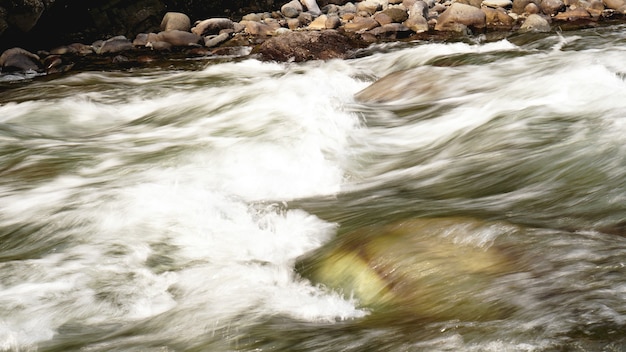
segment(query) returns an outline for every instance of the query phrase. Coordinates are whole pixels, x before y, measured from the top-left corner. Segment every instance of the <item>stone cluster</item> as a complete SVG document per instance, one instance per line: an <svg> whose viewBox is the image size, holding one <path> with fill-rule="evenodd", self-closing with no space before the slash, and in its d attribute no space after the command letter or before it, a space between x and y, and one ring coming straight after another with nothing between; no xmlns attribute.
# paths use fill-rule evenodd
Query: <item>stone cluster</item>
<svg viewBox="0 0 626 352"><path fill-rule="evenodd" d="M223 53L229 48L255 48L251 52L266 60L295 61L348 57L351 51L370 43L432 35L457 36L494 32L513 33L519 31L549 32L555 25L568 28L594 25L608 19L621 19L626 12L626 0L366 0L355 2L336 1L320 8L315 0L292 0L273 12L247 14L238 21L222 17L204 19L193 23L188 15L178 12L169 12L163 15L159 33L139 33L132 40L121 35L89 44L75 43L35 54L19 48L7 49L0 57L0 67L3 72L32 70L49 73L65 71L71 68L76 57L101 56L109 57L112 63L130 61L134 54L181 52L190 55L209 55Z"/></svg>

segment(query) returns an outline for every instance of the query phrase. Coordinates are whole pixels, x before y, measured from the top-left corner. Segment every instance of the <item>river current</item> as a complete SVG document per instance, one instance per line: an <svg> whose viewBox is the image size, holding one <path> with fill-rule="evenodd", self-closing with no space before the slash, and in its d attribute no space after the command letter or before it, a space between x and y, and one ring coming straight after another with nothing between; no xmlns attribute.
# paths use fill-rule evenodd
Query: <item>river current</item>
<svg viewBox="0 0 626 352"><path fill-rule="evenodd" d="M374 45L352 59L301 63L270 63L248 58L216 61L195 60L180 67L139 68L109 72L75 72L54 78L3 76L0 89L0 351L626 351L626 26L613 26L561 33L517 35L506 39L442 43L417 42ZM502 290L494 292L518 304L517 312L506 318L488 321L432 321L402 317L381 322L354 297L312 283L295 270L296 262L348 230L397 219L459 216L510 222L526 230L508 241L527 267L501 282ZM367 87L382 77L400 71L396 76L397 89ZM373 98L355 98L366 88L373 92Z"/></svg>

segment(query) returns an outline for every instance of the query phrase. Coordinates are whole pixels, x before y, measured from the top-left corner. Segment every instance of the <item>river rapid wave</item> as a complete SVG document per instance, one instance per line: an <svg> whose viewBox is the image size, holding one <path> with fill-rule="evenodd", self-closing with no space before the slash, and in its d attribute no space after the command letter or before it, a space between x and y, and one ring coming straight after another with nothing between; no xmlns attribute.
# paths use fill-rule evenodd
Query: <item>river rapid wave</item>
<svg viewBox="0 0 626 352"><path fill-rule="evenodd" d="M623 25L553 34L524 34L493 42L428 43L422 42L378 44L362 51L353 59L280 64L247 59L187 63L180 67L102 72L91 71L3 82L0 92L0 350L13 351L511 351L618 351L626 348L626 146L626 37ZM522 229L513 233L472 233L456 241L474 241L485 248L495 244L514 254L518 268L495 283L491 294L516 306L510 315L484 321L458 319L434 320L403 314L381 317L361 304L358 297L312 282L296 270L296 263L347 233L366 226L410 219L456 217L505 222ZM445 293L458 300L452 288Z"/></svg>

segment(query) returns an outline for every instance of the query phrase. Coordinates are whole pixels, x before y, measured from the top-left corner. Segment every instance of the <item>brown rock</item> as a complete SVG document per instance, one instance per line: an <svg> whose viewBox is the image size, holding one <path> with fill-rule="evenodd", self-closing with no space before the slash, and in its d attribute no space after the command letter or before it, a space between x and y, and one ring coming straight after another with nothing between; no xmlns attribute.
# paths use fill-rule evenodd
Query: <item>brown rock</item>
<svg viewBox="0 0 626 352"><path fill-rule="evenodd" d="M590 13L583 8L579 7L575 9L571 9L564 12L559 13L555 16L554 17L555 20L566 21L575 21L583 19L587 19L591 18L591 17Z"/></svg>
<svg viewBox="0 0 626 352"><path fill-rule="evenodd" d="M486 17L486 24L487 28L496 29L508 29L512 28L515 23L515 19L514 19L506 13L506 11L501 8L496 9L488 7L483 7L481 10L485 13Z"/></svg>
<svg viewBox="0 0 626 352"><path fill-rule="evenodd" d="M259 14L253 13L252 13L244 15L241 19L241 22L248 21L258 22L262 21L262 16Z"/></svg>
<svg viewBox="0 0 626 352"><path fill-rule="evenodd" d="M520 28L520 32L550 32L551 28L548 20L541 16L537 14L533 14L528 16Z"/></svg>
<svg viewBox="0 0 626 352"><path fill-rule="evenodd" d="M178 12L167 12L164 16L161 23L160 28L161 31L178 30L185 31L189 31L191 27L191 23L189 17L185 14Z"/></svg>
<svg viewBox="0 0 626 352"><path fill-rule="evenodd" d="M169 51L172 49L173 45L170 43L162 41L156 41L150 42L145 46L147 47L153 49L151 50L160 51Z"/></svg>
<svg viewBox="0 0 626 352"><path fill-rule="evenodd" d="M373 29L368 32L378 37L388 39L393 39L404 38L409 35L410 29L402 24L398 23L390 23Z"/></svg>
<svg viewBox="0 0 626 352"><path fill-rule="evenodd" d="M310 24L313 20L313 17L311 13L307 12L302 12L298 17L298 19L303 26Z"/></svg>
<svg viewBox="0 0 626 352"><path fill-rule="evenodd" d="M341 19L336 15L329 15L326 21L326 28L329 29L336 29L340 27L341 25Z"/></svg>
<svg viewBox="0 0 626 352"><path fill-rule="evenodd" d="M549 16L555 15L557 13L561 11L565 8L565 6L562 0L542 0L540 5L541 11L545 14Z"/></svg>
<svg viewBox="0 0 626 352"><path fill-rule="evenodd" d="M448 31L461 32L465 30L465 28L486 28L486 15L482 10L473 6L459 3L453 3L450 7L439 16L435 30L440 31Z"/></svg>
<svg viewBox="0 0 626 352"><path fill-rule="evenodd" d="M482 0L458 0L457 2L459 3L468 5L480 8L482 3Z"/></svg>
<svg viewBox="0 0 626 352"><path fill-rule="evenodd" d="M245 25L245 32L251 35L264 37L273 35L277 28L261 22L246 21L245 23L241 22Z"/></svg>
<svg viewBox="0 0 626 352"><path fill-rule="evenodd" d="M382 13L390 17L394 23L401 23L408 19L409 15L408 15L407 11L397 7L392 7L386 9L382 11Z"/></svg>
<svg viewBox="0 0 626 352"><path fill-rule="evenodd" d="M408 9L409 18L416 16L421 16L425 18L429 18L428 17L429 6L424 1L418 0L420 1L415 1Z"/></svg>
<svg viewBox="0 0 626 352"><path fill-rule="evenodd" d="M393 23L393 19L389 16L386 14L382 12L378 12L380 13L376 13L373 17L381 26L387 24Z"/></svg>
<svg viewBox="0 0 626 352"><path fill-rule="evenodd" d="M368 14L368 15L372 15L378 11L382 9L379 3L374 1L365 0L360 2L356 3L356 9L357 13L362 12L364 12Z"/></svg>
<svg viewBox="0 0 626 352"><path fill-rule="evenodd" d="M149 43L159 41L159 36L155 33L139 33L141 34L137 34L136 38L134 39L133 44L135 46L145 46Z"/></svg>
<svg viewBox="0 0 626 352"><path fill-rule="evenodd" d="M533 3L538 6L540 0L513 0L513 3L511 11L515 13L520 15L525 13L525 9L526 7L529 3Z"/></svg>
<svg viewBox="0 0 626 352"><path fill-rule="evenodd" d="M602 0L604 4L607 8L617 10L626 5L626 1L624 0Z"/></svg>
<svg viewBox="0 0 626 352"><path fill-rule="evenodd" d="M346 36L340 34L334 30L325 30L321 31L311 31L291 32L271 38L262 43L254 52L260 55L263 60L269 60L286 62L287 61L294 61L298 62L310 60L325 60L335 58L347 58L351 50L355 49L357 45L349 40Z"/></svg>
<svg viewBox="0 0 626 352"><path fill-rule="evenodd" d="M601 0L592 0L589 5L589 7L585 9L590 13L592 17L600 17L605 9L605 7Z"/></svg>
<svg viewBox="0 0 626 352"><path fill-rule="evenodd" d="M326 29L326 22L328 18L326 15L321 15L314 20L309 24L307 28L313 30L319 30Z"/></svg>
<svg viewBox="0 0 626 352"><path fill-rule="evenodd" d="M363 17L357 16L351 22L344 24L344 29L348 32L360 32L367 31L379 26L379 23L374 19L370 17Z"/></svg>
<svg viewBox="0 0 626 352"><path fill-rule="evenodd" d="M416 33L420 33L427 32L429 29L428 23L425 17L424 17L420 15L416 15L411 17L404 22L404 25L411 30Z"/></svg>
<svg viewBox="0 0 626 352"><path fill-rule="evenodd" d="M40 58L36 55L24 49L20 48L12 48L3 52L0 56L0 66L2 69L2 71L24 71L33 70L37 71L42 68Z"/></svg>
<svg viewBox="0 0 626 352"><path fill-rule="evenodd" d="M281 12L285 17L290 18L296 18L303 11L303 7L299 0L292 0L281 7Z"/></svg>
<svg viewBox="0 0 626 352"><path fill-rule="evenodd" d="M288 19L287 20L287 26L290 30L294 30L299 28L301 25L299 19L295 18L290 18Z"/></svg>
<svg viewBox="0 0 626 352"><path fill-rule="evenodd" d="M122 36L118 36L109 39L105 41L94 45L95 51L98 54L107 54L118 53L134 49L133 44L126 37Z"/></svg>
<svg viewBox="0 0 626 352"><path fill-rule="evenodd" d="M158 33L158 37L159 41L167 42L174 46L192 46L197 45L202 39L202 37L194 33L176 30L170 31L165 31Z"/></svg>
<svg viewBox="0 0 626 352"><path fill-rule="evenodd" d="M540 9L538 5L534 3L530 2L532 3L527 4L525 8L524 9L524 13L527 14L536 14L540 13Z"/></svg>
<svg viewBox="0 0 626 352"><path fill-rule="evenodd" d="M222 30L227 29L234 29L235 25L233 21L227 18L211 18L196 23L196 24L191 30L191 32L199 36L214 35L219 34Z"/></svg>
<svg viewBox="0 0 626 352"><path fill-rule="evenodd" d="M204 38L204 45L209 48L217 46L227 41L230 37L231 36L227 33L222 33L218 35L211 35Z"/></svg>

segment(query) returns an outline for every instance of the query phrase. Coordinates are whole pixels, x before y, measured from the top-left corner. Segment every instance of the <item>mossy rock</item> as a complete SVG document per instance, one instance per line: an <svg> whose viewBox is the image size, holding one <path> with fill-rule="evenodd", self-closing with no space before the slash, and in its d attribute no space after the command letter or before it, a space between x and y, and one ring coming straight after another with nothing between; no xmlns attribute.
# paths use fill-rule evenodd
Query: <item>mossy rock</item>
<svg viewBox="0 0 626 352"><path fill-rule="evenodd" d="M503 222L487 222L465 218L443 218L439 219L413 219L382 226L372 226L343 235L317 252L300 261L297 266L301 274L315 283L357 299L363 307L371 309L374 314L382 313L405 314L429 320L460 320L467 321L501 319L509 315L513 309L512 305L498 296L497 280L508 274L515 273L519 268L511 247L494 245L497 239L523 230L519 227Z"/></svg>

